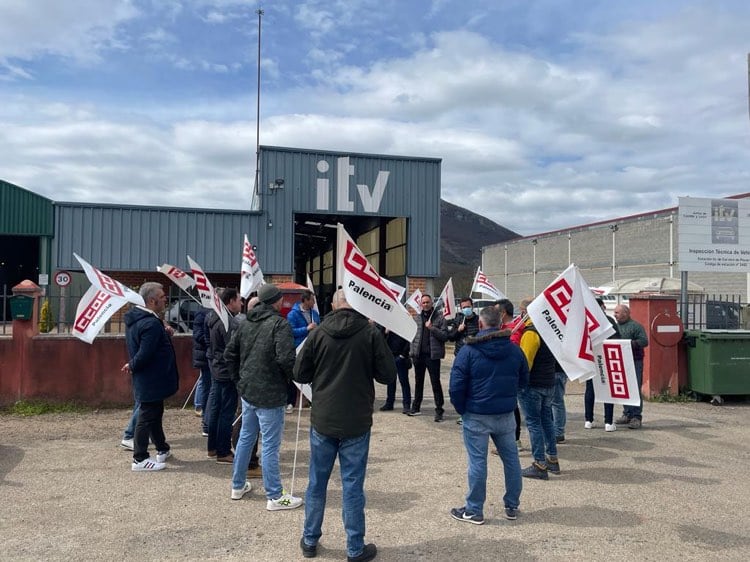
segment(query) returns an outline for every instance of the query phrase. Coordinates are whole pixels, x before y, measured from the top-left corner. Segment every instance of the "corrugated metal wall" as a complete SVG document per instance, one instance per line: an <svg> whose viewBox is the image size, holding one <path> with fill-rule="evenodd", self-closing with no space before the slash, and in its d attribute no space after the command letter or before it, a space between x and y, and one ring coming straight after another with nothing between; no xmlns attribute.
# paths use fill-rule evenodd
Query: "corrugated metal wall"
<svg viewBox="0 0 750 562"><path fill-rule="evenodd" d="M52 236L54 231L53 214L53 202L48 199L10 183L0 180L0 235L9 235Z"/></svg>
<svg viewBox="0 0 750 562"><path fill-rule="evenodd" d="M439 275L441 164L439 159L417 158L297 149L263 146L261 150L260 187L260 207L268 234L266 253L279 257L289 272L293 270L294 213L310 213L324 215L406 217L408 221L407 275L433 277ZM375 210L374 188L380 172L389 172L380 203ZM339 200L339 176L345 186L343 199ZM318 180L327 180L327 189L318 190ZM277 180L283 180L283 189L271 189ZM368 187L364 197L360 194L359 185ZM352 174L345 174L346 158ZM326 204L321 205L320 192L328 193L322 198ZM346 202L351 202L352 210L348 209ZM267 227L269 219L273 227Z"/></svg>
<svg viewBox="0 0 750 562"><path fill-rule="evenodd" d="M182 268L187 267L186 255L190 255L208 272L226 273L239 272L243 239L246 232L251 242L260 246L259 223L257 213L200 209L188 209L55 203L55 237L53 249L53 263L60 268L81 269L73 255L73 251L100 269L112 271L148 271L165 262Z"/></svg>

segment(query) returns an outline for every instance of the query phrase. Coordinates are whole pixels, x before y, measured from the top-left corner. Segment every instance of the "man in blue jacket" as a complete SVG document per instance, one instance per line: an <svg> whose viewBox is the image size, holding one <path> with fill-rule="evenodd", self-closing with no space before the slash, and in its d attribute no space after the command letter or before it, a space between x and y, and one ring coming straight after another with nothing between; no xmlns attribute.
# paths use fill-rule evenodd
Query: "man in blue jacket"
<svg viewBox="0 0 750 562"><path fill-rule="evenodd" d="M132 471L153 471L165 468L165 461L170 455L170 447L165 438L162 423L164 408L164 400L177 392L179 379L174 348L160 317L166 306L166 297L161 284L153 282L147 282L142 285L139 292L145 303L145 307L135 306L125 314L126 338L129 360L121 370L132 375L132 379L135 398L140 404L134 436L134 450ZM149 458L148 449L149 437L157 449L156 459Z"/></svg>
<svg viewBox="0 0 750 562"><path fill-rule="evenodd" d="M463 436L468 458L468 474L469 490L463 507L452 509L450 513L454 519L478 525L484 524L483 508L486 497L488 437L492 439L502 461L504 470L506 491L503 498L506 518L512 520L517 518L522 486L521 469L515 437L515 422L514 411L519 388L527 386L529 378L528 366L523 353L518 347L510 342L510 330L500 330L500 311L492 305L481 310L479 317L479 331L476 336L466 338L465 343L455 360L451 370L449 391L450 399L456 410L463 417Z"/></svg>
<svg viewBox="0 0 750 562"><path fill-rule="evenodd" d="M320 318L319 314L315 309L315 294L309 290L304 290L299 301L294 305L287 315L287 320L292 330L295 349L299 346L313 329L320 325ZM292 382L290 382L287 391L287 412L291 412L297 402L297 386Z"/></svg>

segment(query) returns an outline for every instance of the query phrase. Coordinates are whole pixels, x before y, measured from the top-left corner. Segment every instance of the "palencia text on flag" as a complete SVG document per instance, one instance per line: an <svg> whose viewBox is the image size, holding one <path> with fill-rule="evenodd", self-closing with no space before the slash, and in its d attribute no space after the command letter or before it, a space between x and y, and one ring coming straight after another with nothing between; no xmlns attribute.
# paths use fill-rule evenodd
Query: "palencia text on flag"
<svg viewBox="0 0 750 562"><path fill-rule="evenodd" d="M198 292L202 306L206 308L213 309L218 315L227 331L229 326L227 310L200 265L196 262L188 255L187 258L192 271L195 283L195 287Z"/></svg>
<svg viewBox="0 0 750 562"><path fill-rule="evenodd" d="M606 339L614 331L576 267L572 264L552 282L526 309L537 331L569 378L586 380L594 375L594 364L593 347Z"/></svg>
<svg viewBox="0 0 750 562"><path fill-rule="evenodd" d="M380 276L348 234L342 224L338 224L337 241L337 284L342 287L347 301L352 308L382 326L396 333L408 341L412 341L416 333L416 324L404 307L394 296L392 291L383 283Z"/></svg>
<svg viewBox="0 0 750 562"><path fill-rule="evenodd" d="M504 294L498 289L495 286L482 271L480 266L478 268L473 283L472 292L478 292L488 296L493 299L498 300L506 298Z"/></svg>
<svg viewBox="0 0 750 562"><path fill-rule="evenodd" d="M255 253L245 233L244 238L242 257L241 272L240 294L242 298L247 298L255 290L259 287L264 284L264 278Z"/></svg>
<svg viewBox="0 0 750 562"><path fill-rule="evenodd" d="M640 389L637 382L637 378L630 340L619 340L609 339L594 347L594 353L596 369L595 375L592 379L596 402L638 406L641 400Z"/></svg>
<svg viewBox="0 0 750 562"><path fill-rule="evenodd" d="M405 304L411 307L415 312L420 313L422 310L421 302L422 294L421 290L418 287L409 297L406 301Z"/></svg>
<svg viewBox="0 0 750 562"><path fill-rule="evenodd" d="M188 292L195 284L193 278L182 270L175 266L166 263L156 269L158 271L166 276L183 291Z"/></svg>
<svg viewBox="0 0 750 562"><path fill-rule="evenodd" d="M455 304L455 299L452 281L452 277L448 279L448 280L440 296L442 303L442 312L444 319L449 320L454 319L456 315Z"/></svg>
<svg viewBox="0 0 750 562"><path fill-rule="evenodd" d="M74 256L82 266L87 277L94 287L101 291L109 294L114 297L121 298L136 305L145 306L143 298L136 292L109 276L90 264L74 252Z"/></svg>
<svg viewBox="0 0 750 562"><path fill-rule="evenodd" d="M73 335L90 345L112 315L128 302L123 296L115 296L108 292L103 291L92 284L80 301L76 310L76 315L71 330Z"/></svg>

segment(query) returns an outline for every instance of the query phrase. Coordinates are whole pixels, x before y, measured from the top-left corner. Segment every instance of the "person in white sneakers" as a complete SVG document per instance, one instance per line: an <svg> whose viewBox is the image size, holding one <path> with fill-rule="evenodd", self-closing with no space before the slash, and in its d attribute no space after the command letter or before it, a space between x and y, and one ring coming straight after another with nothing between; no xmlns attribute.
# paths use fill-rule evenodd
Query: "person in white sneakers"
<svg viewBox="0 0 750 562"><path fill-rule="evenodd" d="M584 399L585 418L584 429L591 429L595 426L594 419L594 404L595 400L594 389L592 380L587 380L586 385ZM613 420L614 404L608 403L604 403L604 419L605 425L604 427L606 432L612 432L618 428ZM609 339L620 339L620 334L617 323L614 319L607 315L607 317L613 327L614 332ZM603 300L601 296L597 296L596 299L602 310L606 315L606 308Z"/></svg>
<svg viewBox="0 0 750 562"><path fill-rule="evenodd" d="M279 464L280 449L285 421L285 408L288 383L291 379L296 357L292 333L289 324L280 314L282 294L274 284L264 284L260 288L257 295L260 302L248 312L246 320L240 323L226 347L224 357L228 373L236 384L242 402L242 425L234 456L231 499L241 499L251 488L246 479L250 455L260 430L262 454L262 477L267 500L266 508L270 511L293 509L302 505L302 499L285 492L282 486Z"/></svg>
<svg viewBox="0 0 750 562"><path fill-rule="evenodd" d="M166 307L166 297L161 284L153 282L147 282L142 285L139 292L147 306L135 306L125 314L126 338L129 361L121 368L122 372L131 374L135 399L140 403L134 435L133 471L157 471L166 468L165 461L171 454L163 429L164 400L177 392L179 380L174 349L170 338L160 318ZM148 450L149 438L154 444L157 451L156 458L149 458Z"/></svg>

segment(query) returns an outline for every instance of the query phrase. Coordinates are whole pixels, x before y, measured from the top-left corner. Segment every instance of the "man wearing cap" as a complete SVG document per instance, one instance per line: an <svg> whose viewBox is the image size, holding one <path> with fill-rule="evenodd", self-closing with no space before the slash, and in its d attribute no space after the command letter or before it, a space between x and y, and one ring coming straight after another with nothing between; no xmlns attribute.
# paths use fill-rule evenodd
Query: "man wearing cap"
<svg viewBox="0 0 750 562"><path fill-rule="evenodd" d="M249 457L260 429L262 447L263 483L267 499L266 509L270 511L293 509L301 505L303 500L285 492L282 486L279 465L279 455L284 426L284 415L288 383L291 379L296 357L290 326L280 314L282 294L274 284L264 284L258 291L259 302L247 315L246 321L240 324L227 346L224 355L228 369L237 386L242 401L242 426L234 457L231 499L238 500L251 490L251 484L246 479Z"/></svg>

